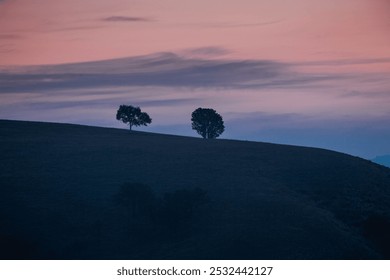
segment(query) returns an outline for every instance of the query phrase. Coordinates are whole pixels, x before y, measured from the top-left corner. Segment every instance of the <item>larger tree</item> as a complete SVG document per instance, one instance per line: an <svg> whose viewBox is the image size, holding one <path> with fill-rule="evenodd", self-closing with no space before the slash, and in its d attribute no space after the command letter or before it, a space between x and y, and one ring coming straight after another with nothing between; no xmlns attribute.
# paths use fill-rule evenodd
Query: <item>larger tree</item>
<svg viewBox="0 0 390 280"><path fill-rule="evenodd" d="M192 129L196 130L198 134L200 134L203 138L208 139L212 139L216 138L221 135L224 131L225 127L224 128L224 123L222 118L214 109L206 108L197 108L192 114L192 119L191 117L192 125Z"/></svg>
<svg viewBox="0 0 390 280"><path fill-rule="evenodd" d="M126 124L128 124L131 131L133 126L139 126L143 125L146 126L152 122L152 120L148 114L144 112L143 113L139 107L134 107L130 105L120 105L116 115L116 119L121 121Z"/></svg>

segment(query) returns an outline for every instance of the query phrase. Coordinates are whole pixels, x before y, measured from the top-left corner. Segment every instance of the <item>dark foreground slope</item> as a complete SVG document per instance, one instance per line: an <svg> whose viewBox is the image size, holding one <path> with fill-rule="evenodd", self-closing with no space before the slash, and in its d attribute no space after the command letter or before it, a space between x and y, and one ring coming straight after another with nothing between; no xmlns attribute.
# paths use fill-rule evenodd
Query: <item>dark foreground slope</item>
<svg viewBox="0 0 390 280"><path fill-rule="evenodd" d="M135 132L124 130L57 124L9 121L0 121L0 258L7 259L260 259L365 259L389 258L390 170L362 159L326 150L251 142L201 139Z"/></svg>

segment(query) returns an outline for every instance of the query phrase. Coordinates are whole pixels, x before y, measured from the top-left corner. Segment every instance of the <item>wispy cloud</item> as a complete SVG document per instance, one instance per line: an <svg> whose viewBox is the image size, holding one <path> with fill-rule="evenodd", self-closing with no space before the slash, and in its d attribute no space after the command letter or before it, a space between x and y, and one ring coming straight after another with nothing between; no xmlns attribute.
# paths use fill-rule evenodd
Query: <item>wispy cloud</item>
<svg viewBox="0 0 390 280"><path fill-rule="evenodd" d="M210 47L206 47L200 48L189 49L182 51L182 54L185 56L192 57L190 56L201 57L205 57L209 58L212 57L216 57L224 55L231 53L231 51L221 47L211 46Z"/></svg>
<svg viewBox="0 0 390 280"><path fill-rule="evenodd" d="M188 23L184 25L201 27L208 28L217 28L217 29L221 28L222 29L227 28L231 28L252 27L257 27L271 25L280 23L284 21L283 19L279 19L281 20L277 20L262 22L216 22L196 23Z"/></svg>
<svg viewBox="0 0 390 280"><path fill-rule="evenodd" d="M16 50L16 49L13 44L0 44L0 53L8 53L15 52Z"/></svg>
<svg viewBox="0 0 390 280"><path fill-rule="evenodd" d="M102 19L102 21L111 22L147 22L152 21L151 19L143 17L139 17L123 16L109 16L111 17L106 17Z"/></svg>
<svg viewBox="0 0 390 280"><path fill-rule="evenodd" d="M22 37L21 35L15 34L0 34L0 40L8 40L21 39ZM1 0L0 1L1 3Z"/></svg>
<svg viewBox="0 0 390 280"><path fill-rule="evenodd" d="M305 87L325 81L341 79L341 75L331 74L305 74L294 71L290 64L269 60L240 60L195 58L177 55L173 53L160 53L147 56L134 57L101 61L81 63L34 67L22 67L12 73L0 73L0 92L40 91L58 89L110 86L152 86L175 87L204 88L259 88L280 88ZM221 50L204 48L194 52L206 52L217 53Z"/></svg>
<svg viewBox="0 0 390 280"><path fill-rule="evenodd" d="M29 108L37 110L44 110L51 109L49 110L59 109L76 108L99 107L99 106L104 107L111 103L114 106L116 106L122 101L126 98L126 94L122 94L119 98L99 98L93 97L89 99L81 100L64 100L64 96L60 96L60 98L53 98L52 101L45 100L37 101L29 103ZM141 100L133 99L137 106L146 107L160 107L173 106L187 104L192 104L200 99L192 98L177 98L175 99L168 99L160 100L162 99L150 100Z"/></svg>
<svg viewBox="0 0 390 280"><path fill-rule="evenodd" d="M345 98L356 97L360 97L372 99L382 99L388 97L390 94L388 90L369 91L370 92L354 90L356 91L350 91L340 96Z"/></svg>
<svg viewBox="0 0 390 280"><path fill-rule="evenodd" d="M74 31L87 30L91 30L103 28L105 26L97 25L82 25L80 26L72 26L56 28L51 28L46 31L47 32L61 32Z"/></svg>
<svg viewBox="0 0 390 280"><path fill-rule="evenodd" d="M309 66L333 66L354 65L360 65L373 64L390 63L390 57L382 57L378 58L371 58L351 59L327 60L319 61L315 61L299 62L295 63L296 65Z"/></svg>

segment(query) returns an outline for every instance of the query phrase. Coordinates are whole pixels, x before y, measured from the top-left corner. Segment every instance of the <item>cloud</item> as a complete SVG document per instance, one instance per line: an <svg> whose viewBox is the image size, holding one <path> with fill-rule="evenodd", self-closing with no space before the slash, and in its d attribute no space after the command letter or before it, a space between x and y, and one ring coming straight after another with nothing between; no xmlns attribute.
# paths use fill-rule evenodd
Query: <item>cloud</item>
<svg viewBox="0 0 390 280"><path fill-rule="evenodd" d="M156 100L152 100L138 101L137 104L138 106L157 107L173 106L187 104L193 104L201 100L200 98L176 98L174 99L170 98L172 99Z"/></svg>
<svg viewBox="0 0 390 280"><path fill-rule="evenodd" d="M285 21L282 19L278 20L262 22L251 22L253 23L243 22L239 23L235 22L218 22L198 23L192 23L186 25L195 26L206 28L230 28L251 27L255 27L271 25L279 23Z"/></svg>
<svg viewBox="0 0 390 280"><path fill-rule="evenodd" d="M111 17L107 17L100 19L99 20L100 24L77 25L70 25L63 27L50 27L45 31L50 32L58 32L69 31L90 30L99 29L107 27L106 24L101 23L104 22L148 22L152 21L151 19L147 18L139 17L117 16L109 16Z"/></svg>
<svg viewBox="0 0 390 280"><path fill-rule="evenodd" d="M0 34L0 40L10 40L23 38L19 35L15 34ZM1 0L0 1L1 3Z"/></svg>
<svg viewBox="0 0 390 280"><path fill-rule="evenodd" d="M12 92L41 91L59 89L122 86L151 86L174 87L203 88L262 89L269 88L291 88L313 86L325 81L343 79L339 74L305 74L294 71L290 64L269 60L247 60L213 59L196 58L169 53L160 53L144 56L90 62L34 67L22 67L12 72L0 72L0 92ZM204 48L190 51L197 53L219 53L223 51L215 48Z"/></svg>
<svg viewBox="0 0 390 280"><path fill-rule="evenodd" d="M121 98L114 98L108 99L104 98L100 99L92 98L80 101L81 100L64 100L65 95L58 99L54 98L50 101L45 101L29 102L29 109L38 110L52 110L72 108L81 108L96 107L94 108L102 107L106 107L111 104L114 107L118 105L122 101L126 98L126 94L122 94ZM187 104L192 104L200 99L194 98L185 98L167 99L145 100L132 98L132 102L137 106L146 107L166 107Z"/></svg>
<svg viewBox="0 0 390 280"><path fill-rule="evenodd" d="M142 17L138 17L120 16L112 16L104 18L103 17L102 21L111 22L147 22L151 21L150 19Z"/></svg>
<svg viewBox="0 0 390 280"><path fill-rule="evenodd" d="M86 30L90 30L99 29L103 27L104 26L98 25L88 25L84 26L74 26L58 28L51 28L46 31L49 32L55 32L72 31Z"/></svg>
<svg viewBox="0 0 390 280"><path fill-rule="evenodd" d="M369 92L357 90L354 90L341 95L341 96L346 98L355 97L360 97L374 99L372 98L379 99L383 99L389 96L390 95L389 90L369 91Z"/></svg>
<svg viewBox="0 0 390 280"><path fill-rule="evenodd" d="M8 53L15 52L16 50L16 49L13 44L0 44L0 53Z"/></svg>
<svg viewBox="0 0 390 280"><path fill-rule="evenodd" d="M206 47L190 49L185 50L181 52L184 56L193 57L202 57L206 58L213 57L222 56L231 53L230 51L224 48L220 47L210 46L211 47Z"/></svg>
<svg viewBox="0 0 390 280"><path fill-rule="evenodd" d="M390 63L390 57L383 57L381 58L372 58L352 59L346 59L332 60L316 61L300 62L294 63L298 66L333 66L354 65L359 65L387 63Z"/></svg>
<svg viewBox="0 0 390 280"><path fill-rule="evenodd" d="M227 24L224 26L230 28L237 27L255 27L260 26L271 25L279 23L285 21L283 20L275 20L273 21L264 22L250 23L239 23L233 24L235 23Z"/></svg>

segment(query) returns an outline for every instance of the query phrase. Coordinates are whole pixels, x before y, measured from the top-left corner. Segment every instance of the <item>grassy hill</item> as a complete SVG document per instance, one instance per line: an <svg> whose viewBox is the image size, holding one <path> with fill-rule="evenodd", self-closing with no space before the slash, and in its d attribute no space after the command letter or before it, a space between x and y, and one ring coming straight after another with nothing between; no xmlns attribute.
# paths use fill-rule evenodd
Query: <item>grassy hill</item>
<svg viewBox="0 0 390 280"><path fill-rule="evenodd" d="M265 143L225 140L206 140L195 138L127 131L127 130L63 124L11 121L2 120L0 127L0 258L5 259L380 259L390 258L390 247L388 239L390 235L390 169L359 158L327 150Z"/></svg>

